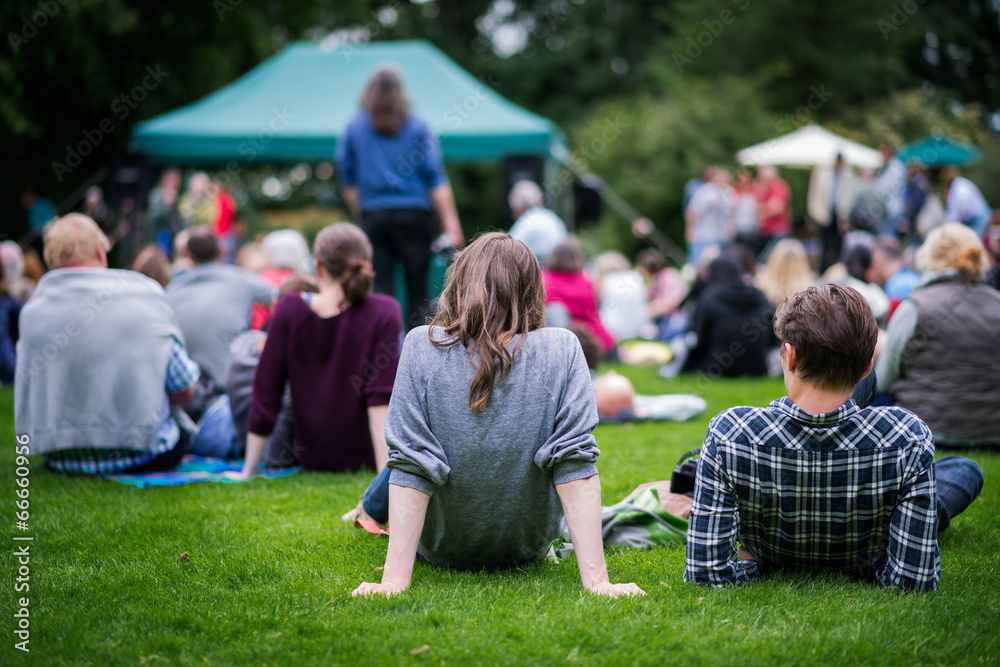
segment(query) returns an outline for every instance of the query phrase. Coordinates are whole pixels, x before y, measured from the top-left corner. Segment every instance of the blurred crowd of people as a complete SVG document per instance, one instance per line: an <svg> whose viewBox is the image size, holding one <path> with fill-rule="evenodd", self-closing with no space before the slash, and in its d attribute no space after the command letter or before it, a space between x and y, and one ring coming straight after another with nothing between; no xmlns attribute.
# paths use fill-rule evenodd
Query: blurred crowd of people
<svg viewBox="0 0 1000 667"><path fill-rule="evenodd" d="M790 296L815 285L831 283L852 287L864 297L882 330L876 352L881 399L916 407L944 442L979 442L1000 432L994 370L988 370L1000 315L999 226L990 226L990 212L977 188L954 169L940 170L946 187L942 203L926 170L917 165L904 166L887 149L883 171L854 173L839 155L830 169L817 168L811 179L807 212L819 234L814 244L792 237L790 189L772 166L737 171L734 185L727 170L713 166L685 189L689 263L675 268L657 248L642 249L633 263L616 250L586 257L580 242L545 204L541 188L531 180L515 183L510 192L511 236L524 242L541 263L548 325L570 328L580 340L590 368L619 357L620 343L636 339L658 341L668 349L662 376L692 373L707 378L781 374L780 345L770 325L776 308ZM206 173L194 172L183 190L180 170L167 167L147 200L146 244L128 267L158 282L184 339L184 356L197 370L184 411L194 435L192 451L229 459L246 452L252 381L278 295L286 291L317 292L323 270L303 235L293 230L279 230L249 242L232 196ZM83 266L107 266L114 228L98 188L87 192L82 214L63 217L60 233L52 232L54 207L43 198L25 195L33 230L57 241L39 253L34 243L0 242L0 383L14 382L21 313L47 268L67 267L65 256L52 265L61 243L88 256ZM269 464L303 459L294 447L291 389L276 380L273 425L279 435L266 441L258 458ZM376 252L356 249L351 269L369 275L377 288ZM977 420L955 422L953 409L940 406L964 405ZM929 337L942 343L933 356L921 353ZM413 312L434 313L432 304L416 303ZM947 392L928 388L943 374ZM369 462L367 454L348 463L349 467ZM969 361L969 354L982 354L986 362Z"/></svg>
<svg viewBox="0 0 1000 667"><path fill-rule="evenodd" d="M991 220L992 211L979 189L955 167L929 169L914 159L904 165L889 146L882 146L884 166L879 169L858 169L848 164L842 155L836 155L831 165L814 167L811 171L805 209L806 218L815 230L821 272L839 260L846 236L856 231L882 236L894 236L905 246L919 245L929 231L947 221L964 223L983 239ZM773 243L792 234L791 191L774 166L764 165L757 168L756 179L745 166L738 169L734 178L725 168L709 166L700 179L693 179L685 186L684 204L689 261L697 265L705 248L712 246L726 247L735 243L742 244L759 256Z"/></svg>

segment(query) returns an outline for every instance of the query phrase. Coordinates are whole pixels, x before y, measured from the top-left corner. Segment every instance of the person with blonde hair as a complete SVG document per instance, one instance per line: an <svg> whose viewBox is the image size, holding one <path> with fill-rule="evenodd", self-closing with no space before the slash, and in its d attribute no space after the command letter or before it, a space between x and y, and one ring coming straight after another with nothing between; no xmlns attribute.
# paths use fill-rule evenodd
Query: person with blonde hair
<svg viewBox="0 0 1000 667"><path fill-rule="evenodd" d="M876 368L881 391L890 393L894 403L912 411L928 424L939 447L1000 446L1000 355L996 354L1000 327L1000 293L982 282L990 263L988 253L974 230L959 223L948 223L931 231L915 260L922 277L916 289L899 306L888 325L886 346Z"/></svg>
<svg viewBox="0 0 1000 667"><path fill-rule="evenodd" d="M430 264L432 243L437 233L431 212L436 212L450 241L445 245L461 246L464 238L437 140L427 123L412 113L398 71L390 66L381 66L374 72L362 96L360 112L350 122L338 141L337 164L342 193L355 220L362 226L374 247L375 291L384 294L394 294L394 262L402 262L409 297L406 313L408 328L422 323L427 305L427 276Z"/></svg>
<svg viewBox="0 0 1000 667"><path fill-rule="evenodd" d="M396 373L402 327L399 305L393 298L373 293L372 246L363 232L351 223L338 223L324 228L315 239L313 252L319 292L289 292L280 297L268 324L268 332L253 381L252 399L247 420L246 456L243 471L236 477L248 478L256 473L283 406L286 380L290 390L295 438L294 448L296 461L308 469L334 471L384 467L387 455L384 431L385 416Z"/></svg>
<svg viewBox="0 0 1000 667"><path fill-rule="evenodd" d="M15 390L15 424L17 432L30 436L31 454L45 454L48 467L70 474L102 474L167 470L178 464L189 444L191 435L182 431L170 408L185 405L192 399L200 368L186 353L183 334L162 287L153 280L136 272L107 268L108 239L93 220L81 214L70 214L56 221L45 234L45 258L52 270L42 277L29 303L21 310Z"/></svg>
<svg viewBox="0 0 1000 667"><path fill-rule="evenodd" d="M772 250L764 267L754 279L755 286L762 291L773 306L777 307L789 296L816 284L816 277L811 268L807 254L801 242L795 239L786 238L779 241Z"/></svg>
<svg viewBox="0 0 1000 667"><path fill-rule="evenodd" d="M595 277L594 283L598 296L600 321L616 342L620 342L640 335L648 323L647 300L647 289L643 278L638 271L634 270L626 257L617 251L607 251L596 256L593 261Z"/></svg>
<svg viewBox="0 0 1000 667"><path fill-rule="evenodd" d="M572 331L546 327L541 266L527 245L501 232L480 236L458 255L448 277L433 324L413 329L406 337L386 424L386 437L390 450L388 481L389 544L381 583L361 583L353 595L396 594L410 587L416 555L433 565L480 571L516 567L545 555L559 533L564 514L585 589L611 597L644 593L634 584L613 584L609 582L601 534L600 482L595 462L599 453L592 431L599 421L590 376L581 346ZM385 473L372 484L377 487L385 480Z"/></svg>

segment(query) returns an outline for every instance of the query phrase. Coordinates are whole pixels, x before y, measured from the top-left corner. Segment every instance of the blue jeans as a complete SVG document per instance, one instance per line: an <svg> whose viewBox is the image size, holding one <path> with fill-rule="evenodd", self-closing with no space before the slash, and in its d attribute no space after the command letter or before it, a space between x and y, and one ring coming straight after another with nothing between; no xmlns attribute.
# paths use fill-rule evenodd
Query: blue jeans
<svg viewBox="0 0 1000 667"><path fill-rule="evenodd" d="M942 532L949 526L952 519L966 509L980 494L984 481L982 471L976 462L968 458L956 456L946 456L935 461L938 512L939 516L938 533Z"/></svg>
<svg viewBox="0 0 1000 667"><path fill-rule="evenodd" d="M386 466L374 479L364 494L362 500L362 505L365 512L379 523L387 523L389 518L388 508L389 504L389 487L390 469Z"/></svg>
<svg viewBox="0 0 1000 667"><path fill-rule="evenodd" d="M231 460L239 458L242 454L231 412L228 396L223 395L214 401L198 422L199 430L190 447L189 453L200 456L219 458L225 460Z"/></svg>

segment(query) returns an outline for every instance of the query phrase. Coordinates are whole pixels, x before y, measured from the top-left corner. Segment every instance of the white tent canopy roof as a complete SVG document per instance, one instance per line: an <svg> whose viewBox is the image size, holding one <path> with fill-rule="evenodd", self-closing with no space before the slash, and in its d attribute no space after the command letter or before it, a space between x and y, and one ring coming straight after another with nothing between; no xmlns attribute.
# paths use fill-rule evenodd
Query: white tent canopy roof
<svg viewBox="0 0 1000 667"><path fill-rule="evenodd" d="M847 164L863 168L877 168L883 165L883 158L879 151L840 136L816 124L810 124L788 134L746 148L736 153L740 163L746 165L769 165L799 167L832 166L838 153L842 155Z"/></svg>

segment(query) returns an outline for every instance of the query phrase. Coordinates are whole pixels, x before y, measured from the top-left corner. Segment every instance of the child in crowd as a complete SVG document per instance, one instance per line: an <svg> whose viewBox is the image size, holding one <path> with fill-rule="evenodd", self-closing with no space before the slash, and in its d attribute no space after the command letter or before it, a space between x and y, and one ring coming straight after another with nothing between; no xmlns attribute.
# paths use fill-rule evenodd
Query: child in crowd
<svg viewBox="0 0 1000 667"><path fill-rule="evenodd" d="M604 326L619 343L628 339L640 336L648 324L646 286L641 275L633 269L626 258L620 252L610 251L596 256L593 261L599 304L600 319Z"/></svg>
<svg viewBox="0 0 1000 667"><path fill-rule="evenodd" d="M253 380L267 336L265 331L252 329L237 336L230 345L230 357L224 381L225 390L229 398L230 410L237 441L244 448L247 438L247 420L253 396ZM287 383L282 396L282 406L276 418L275 425L268 438L262 462L264 469L286 468L296 465L294 446L294 427L292 413L291 393ZM297 271L289 276L279 288L279 297L289 292L318 293L319 286L314 276Z"/></svg>

